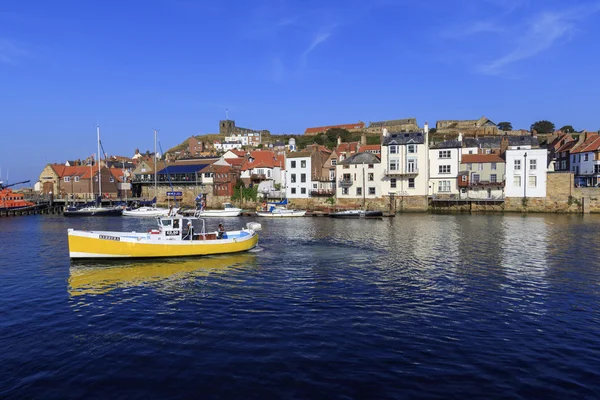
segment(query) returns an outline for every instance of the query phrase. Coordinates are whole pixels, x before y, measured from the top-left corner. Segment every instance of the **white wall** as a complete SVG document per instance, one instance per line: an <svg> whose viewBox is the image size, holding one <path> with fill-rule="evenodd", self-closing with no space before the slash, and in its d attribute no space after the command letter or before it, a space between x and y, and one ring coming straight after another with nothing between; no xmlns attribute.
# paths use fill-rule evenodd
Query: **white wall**
<svg viewBox="0 0 600 400"><path fill-rule="evenodd" d="M460 162L462 149L458 148L448 148L444 149L429 149L429 172L430 176L429 189L429 194L458 194L459 190L457 184L457 177L460 167ZM442 180L446 180L450 181L450 192L439 192L440 184ZM439 167L443 165L450 165L450 174L443 174L439 172ZM450 152L450 158L439 158L440 151Z"/></svg>
<svg viewBox="0 0 600 400"><path fill-rule="evenodd" d="M429 190L428 157L428 146L425 144L416 144L416 153L412 154L407 154L407 145L398 145L398 154L390 154L390 146L382 145L381 154L381 161L383 177L382 178L382 189L383 195L388 195L392 193L403 196L426 196ZM394 175L386 174L385 171L390 169L389 167L391 159L399 160L399 172L405 172L407 164L407 157L415 157L417 161L418 175ZM414 188L409 188L409 179L414 179ZM396 188L392 187L393 178L396 180Z"/></svg>
<svg viewBox="0 0 600 400"><path fill-rule="evenodd" d="M286 198L306 198L310 197L310 191L312 187L311 174L311 156L306 157L302 157L286 158ZM302 173L306 178L305 182L301 182ZM293 182L292 176L295 176L295 182ZM304 162L306 166L302 167L302 162ZM295 167L292 167L292 163L295 163ZM295 193L291 193L294 188Z"/></svg>
<svg viewBox="0 0 600 400"><path fill-rule="evenodd" d="M547 152L546 149L508 149L506 152L506 176L505 197L546 197ZM529 177L536 177L535 188L531 185ZM515 176L520 176L521 181L519 186L515 184ZM515 160L520 161L520 170L515 170ZM531 160L536 160L536 168L531 170ZM525 166L525 153L527 154L526 161Z"/></svg>
<svg viewBox="0 0 600 400"><path fill-rule="evenodd" d="M388 193L383 190L382 174L383 168L381 163L374 163L370 169L368 164L363 165L359 164L347 165L348 168L343 168L343 165L336 165L336 185L335 189L337 198L346 199L368 199L379 198ZM344 194L343 188L340 183L345 174L349 174L352 181L352 185L348 187L348 193ZM375 188L375 194L369 194L369 188ZM357 194L357 188L361 188L362 191L360 195ZM373 174L373 180L369 180L370 174Z"/></svg>

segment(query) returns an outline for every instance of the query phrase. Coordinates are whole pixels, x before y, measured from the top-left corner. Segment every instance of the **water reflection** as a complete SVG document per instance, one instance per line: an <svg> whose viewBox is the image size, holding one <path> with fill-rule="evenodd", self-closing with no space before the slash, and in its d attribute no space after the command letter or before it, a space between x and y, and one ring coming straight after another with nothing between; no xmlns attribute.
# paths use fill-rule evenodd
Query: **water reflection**
<svg viewBox="0 0 600 400"><path fill-rule="evenodd" d="M170 259L146 261L130 261L126 260L112 261L93 261L71 263L68 284L68 292L72 296L104 294L118 288L127 288L178 279L183 277L188 278L208 275L212 273L222 273L232 268L245 266L254 263L256 255L252 252L230 255L180 259Z"/></svg>

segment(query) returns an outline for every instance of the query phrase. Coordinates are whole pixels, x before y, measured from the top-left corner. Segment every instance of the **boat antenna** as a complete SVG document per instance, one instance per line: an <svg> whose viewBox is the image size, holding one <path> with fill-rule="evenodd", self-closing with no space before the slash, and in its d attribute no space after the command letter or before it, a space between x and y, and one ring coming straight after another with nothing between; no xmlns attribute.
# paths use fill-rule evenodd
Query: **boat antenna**
<svg viewBox="0 0 600 400"><path fill-rule="evenodd" d="M154 133L154 156L153 154L154 162L154 183L155 199L157 199L157 166L156 159L157 139L157 131L155 128Z"/></svg>
<svg viewBox="0 0 600 400"><path fill-rule="evenodd" d="M98 154L98 178L99 196L100 200L99 202L101 206L102 193L101 178L101 166L100 139L100 132L99 123L97 126L97 136L98 146L97 144L98 150L97 148Z"/></svg>

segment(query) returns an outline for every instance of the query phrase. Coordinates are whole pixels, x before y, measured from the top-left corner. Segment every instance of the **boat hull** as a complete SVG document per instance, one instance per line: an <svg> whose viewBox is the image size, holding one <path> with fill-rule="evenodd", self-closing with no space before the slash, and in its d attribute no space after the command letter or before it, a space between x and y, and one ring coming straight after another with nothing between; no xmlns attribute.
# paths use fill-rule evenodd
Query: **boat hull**
<svg viewBox="0 0 600 400"><path fill-rule="evenodd" d="M65 210L63 213L64 216L69 217L76 217L97 216L118 216L122 215L123 210L120 208L110 208L112 209L104 208L100 208L93 210L73 210L75 211Z"/></svg>
<svg viewBox="0 0 600 400"><path fill-rule="evenodd" d="M258 236L253 230L227 232L228 239L202 240L173 240L153 238L151 233L139 233L103 232L68 230L69 255L71 259L94 258L147 258L170 257L202 256L206 255L236 253L250 250L258 244Z"/></svg>
<svg viewBox="0 0 600 400"><path fill-rule="evenodd" d="M256 212L256 215L259 217L280 218L293 217L304 217L307 211L303 210L301 211L279 212Z"/></svg>
<svg viewBox="0 0 600 400"><path fill-rule="evenodd" d="M235 209L231 210L205 210L197 213L198 218L199 217L236 217L240 215L242 211L241 209Z"/></svg>
<svg viewBox="0 0 600 400"><path fill-rule="evenodd" d="M154 208L148 207L150 208L142 208L131 210L123 210L122 215L132 217L149 217L168 216L171 211L172 210L159 208Z"/></svg>
<svg viewBox="0 0 600 400"><path fill-rule="evenodd" d="M370 211L362 212L358 211L356 212L342 212L334 213L330 214L330 217L335 218L343 218L348 219L352 218L356 219L361 218L380 218L383 216L383 212L379 211Z"/></svg>

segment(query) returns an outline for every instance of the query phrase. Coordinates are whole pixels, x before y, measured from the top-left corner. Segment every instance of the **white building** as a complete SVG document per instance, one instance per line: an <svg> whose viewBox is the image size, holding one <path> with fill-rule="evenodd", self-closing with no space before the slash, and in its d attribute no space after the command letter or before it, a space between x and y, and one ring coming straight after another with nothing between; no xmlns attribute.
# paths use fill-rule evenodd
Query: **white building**
<svg viewBox="0 0 600 400"><path fill-rule="evenodd" d="M547 150L528 146L520 146L517 148L514 146L507 149L505 155L506 164L505 197L546 197L547 159Z"/></svg>
<svg viewBox="0 0 600 400"><path fill-rule="evenodd" d="M576 184L583 186L597 186L600 181L600 137L596 133L586 132L580 139L577 145L570 151L571 163L571 171L575 173Z"/></svg>
<svg viewBox="0 0 600 400"><path fill-rule="evenodd" d="M302 151L289 154L286 158L285 164L286 178L286 198L309 198L312 185L311 174L312 167L311 162L311 152Z"/></svg>
<svg viewBox="0 0 600 400"><path fill-rule="evenodd" d="M460 170L461 159L464 152L462 138L460 134L457 140L450 140L439 143L430 147L429 152L429 195L442 194L458 194L459 190L457 182L457 177Z"/></svg>
<svg viewBox="0 0 600 400"><path fill-rule="evenodd" d="M338 183L336 187L336 197L339 199L361 199L363 200L377 198L381 197L387 193L382 190L382 180L383 174L381 161L377 156L371 153L356 153L337 163L336 168L336 174L338 179Z"/></svg>
<svg viewBox="0 0 600 400"><path fill-rule="evenodd" d="M383 134L383 141L381 149L382 181L381 189L384 195L409 196L427 196L429 191L428 154L428 128L426 123L423 132L410 132L388 133L384 127Z"/></svg>
<svg viewBox="0 0 600 400"><path fill-rule="evenodd" d="M241 133L233 134L224 138L224 142L239 142L243 146L251 146L255 147L261 144L261 132L247 132Z"/></svg>
<svg viewBox="0 0 600 400"><path fill-rule="evenodd" d="M218 151L222 151L226 152L235 149L241 149L243 145L242 142L238 141L227 141L227 140L223 142L215 141L213 144L214 148Z"/></svg>

